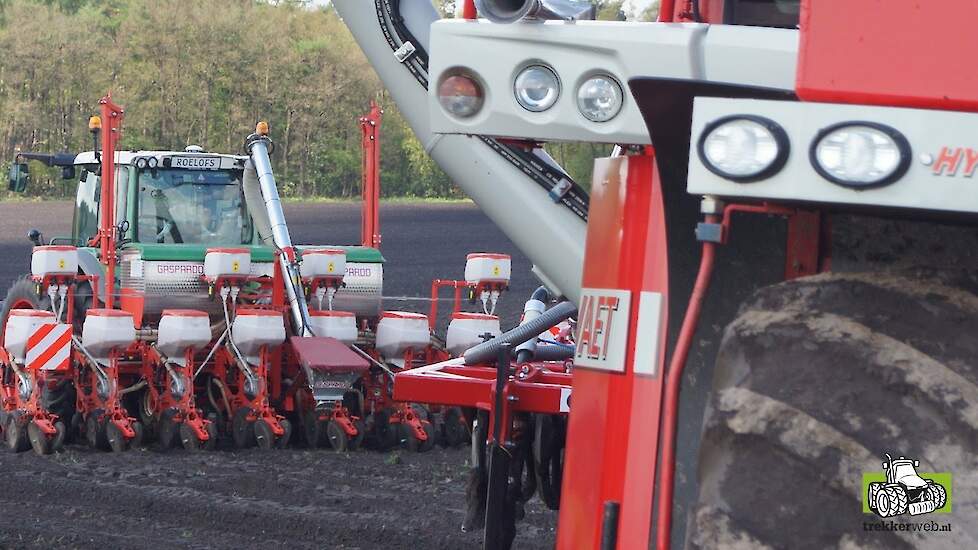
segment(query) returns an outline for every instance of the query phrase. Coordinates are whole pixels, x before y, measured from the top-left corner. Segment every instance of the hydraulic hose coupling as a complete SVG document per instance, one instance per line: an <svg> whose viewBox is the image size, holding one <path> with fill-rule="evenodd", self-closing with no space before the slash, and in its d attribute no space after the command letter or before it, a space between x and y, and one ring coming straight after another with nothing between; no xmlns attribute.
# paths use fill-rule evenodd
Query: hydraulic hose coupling
<svg viewBox="0 0 978 550"><path fill-rule="evenodd" d="M540 287L525 304L520 326L528 324L541 315L546 311L546 304L543 300L549 299L549 294L544 287ZM533 337L517 346L515 351L517 362L521 363L529 361L533 359L535 355L537 347L537 338ZM545 296L537 294L542 290Z"/></svg>

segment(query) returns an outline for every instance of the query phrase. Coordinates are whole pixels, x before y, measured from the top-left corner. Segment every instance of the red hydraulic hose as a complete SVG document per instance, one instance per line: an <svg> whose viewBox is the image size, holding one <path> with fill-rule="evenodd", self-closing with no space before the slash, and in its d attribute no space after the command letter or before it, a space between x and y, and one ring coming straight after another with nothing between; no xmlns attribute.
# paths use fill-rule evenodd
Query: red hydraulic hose
<svg viewBox="0 0 978 550"><path fill-rule="evenodd" d="M668 550L670 546L675 469L676 436L678 415L678 405L682 376L697 327L703 302L710 283L714 265L716 243L704 242L699 270L667 374L661 429L662 454L659 466L659 490L657 524L656 528L657 546L658 550ZM706 218L706 223L717 223L719 217L709 214Z"/></svg>

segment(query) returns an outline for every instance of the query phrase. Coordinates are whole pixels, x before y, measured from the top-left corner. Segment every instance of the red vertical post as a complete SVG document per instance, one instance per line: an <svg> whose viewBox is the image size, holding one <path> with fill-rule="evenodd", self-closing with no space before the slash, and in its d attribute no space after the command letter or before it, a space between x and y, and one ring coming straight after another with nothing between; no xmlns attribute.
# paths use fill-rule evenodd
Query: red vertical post
<svg viewBox="0 0 978 550"><path fill-rule="evenodd" d="M363 246L368 247L379 248L381 241L379 214L380 176L380 155L379 132L383 112L375 102L371 100L371 108L369 114L359 119L362 133L362 216L361 241Z"/></svg>
<svg viewBox="0 0 978 550"><path fill-rule="evenodd" d="M114 304L114 292L116 253L115 222L115 155L117 143L121 133L121 126L124 112L122 108L112 102L110 93L100 99L102 125L101 126L101 189L99 238L101 262L106 266L105 295L106 308L112 308Z"/></svg>
<svg viewBox="0 0 978 550"><path fill-rule="evenodd" d="M464 19L473 20L478 18L477 11L474 0L465 0L463 7L462 16Z"/></svg>
<svg viewBox="0 0 978 550"><path fill-rule="evenodd" d="M668 266L663 199L653 153L649 149L648 154L596 160L590 206L575 355L575 365L557 542L558 549L600 548L605 523L609 531L617 529L618 548L648 548L649 543L664 368L668 303ZM610 522L601 521L605 508L619 510Z"/></svg>
<svg viewBox="0 0 978 550"><path fill-rule="evenodd" d="M662 0L660 4L658 19L659 22L671 22L674 20L675 0Z"/></svg>

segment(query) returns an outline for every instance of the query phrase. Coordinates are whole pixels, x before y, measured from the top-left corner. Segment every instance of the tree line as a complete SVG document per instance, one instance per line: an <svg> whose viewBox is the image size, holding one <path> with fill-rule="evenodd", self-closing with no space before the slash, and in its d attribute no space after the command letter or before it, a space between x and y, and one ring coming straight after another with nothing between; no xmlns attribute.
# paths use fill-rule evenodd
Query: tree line
<svg viewBox="0 0 978 550"><path fill-rule="evenodd" d="M383 106L381 174L383 194L387 196L460 197L459 190L427 156L336 12L329 5L317 7L308 1L210 0L201 3L181 0L0 0L0 159L0 167L6 168L18 151L79 152L93 147L87 119L97 112L97 102L108 90L126 111L121 148L181 150L192 143L214 152L240 153L257 120L269 120L278 149L273 159L283 195L295 197L353 197L359 194L361 162L359 115L367 113L371 99ZM29 196L68 197L74 194L73 184L32 166L33 180ZM551 151L578 171L589 170L594 146L571 144ZM624 18L621 0L601 0L598 7L605 18ZM449 16L455 11L454 2L441 0L435 3Z"/></svg>

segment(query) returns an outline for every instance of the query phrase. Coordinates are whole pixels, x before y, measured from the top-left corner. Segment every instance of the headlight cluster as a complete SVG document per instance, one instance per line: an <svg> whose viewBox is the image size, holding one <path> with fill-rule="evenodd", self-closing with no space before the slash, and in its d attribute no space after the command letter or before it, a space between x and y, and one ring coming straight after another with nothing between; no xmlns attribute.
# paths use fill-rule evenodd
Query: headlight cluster
<svg viewBox="0 0 978 550"><path fill-rule="evenodd" d="M544 64L532 64L520 70L513 81L513 95L517 103L525 110L536 113L542 113L554 107L561 96L562 84L555 70ZM624 104L624 90L616 79L607 74L596 74L582 81L576 89L576 103L581 115L592 122L608 122L619 114ZM469 118L477 114L483 107L485 96L479 79L469 71L453 70L441 82L438 88L438 99L443 108L450 114L458 118Z"/></svg>
<svg viewBox="0 0 978 550"><path fill-rule="evenodd" d="M844 122L821 130L813 141L809 151L810 162L817 172L832 183L851 188L867 188L886 185L905 175L911 160L910 144L901 133L888 126L867 122ZM735 115L714 121L705 128L698 143L698 152L701 160L711 172L735 182L746 183L772 177L784 167L790 153L790 144L786 133L780 125L766 118L749 115Z"/></svg>
<svg viewBox="0 0 978 550"><path fill-rule="evenodd" d="M135 159L134 163L137 169L141 170L150 169L155 169L159 166L159 161L156 157L150 156L152 157L140 157Z"/></svg>

